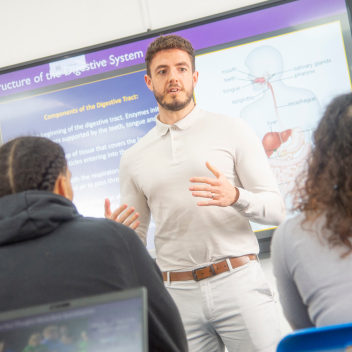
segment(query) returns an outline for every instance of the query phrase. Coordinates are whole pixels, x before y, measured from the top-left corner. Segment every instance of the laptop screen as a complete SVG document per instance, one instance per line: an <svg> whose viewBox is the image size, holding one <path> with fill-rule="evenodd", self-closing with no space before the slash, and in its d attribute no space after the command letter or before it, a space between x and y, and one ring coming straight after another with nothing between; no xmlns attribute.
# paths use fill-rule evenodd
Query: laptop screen
<svg viewBox="0 0 352 352"><path fill-rule="evenodd" d="M34 313L36 309L32 308L34 314L29 316L4 321L0 321L0 352L7 352L123 352L140 352L145 351L145 331L144 302L142 297L135 297L111 302L89 305L71 309L72 304L64 303L57 305L59 311L38 314Z"/></svg>

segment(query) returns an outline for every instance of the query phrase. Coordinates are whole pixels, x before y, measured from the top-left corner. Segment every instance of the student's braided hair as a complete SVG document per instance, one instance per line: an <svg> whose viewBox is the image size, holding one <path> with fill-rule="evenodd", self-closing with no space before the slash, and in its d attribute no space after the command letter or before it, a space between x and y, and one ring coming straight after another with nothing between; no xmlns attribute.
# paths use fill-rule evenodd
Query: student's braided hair
<svg viewBox="0 0 352 352"><path fill-rule="evenodd" d="M28 190L34 190L53 191L57 179L60 174L65 174L67 167L64 150L59 144L55 143L48 139L40 137L19 137L3 145L0 149L0 198L10 194L18 193Z"/></svg>

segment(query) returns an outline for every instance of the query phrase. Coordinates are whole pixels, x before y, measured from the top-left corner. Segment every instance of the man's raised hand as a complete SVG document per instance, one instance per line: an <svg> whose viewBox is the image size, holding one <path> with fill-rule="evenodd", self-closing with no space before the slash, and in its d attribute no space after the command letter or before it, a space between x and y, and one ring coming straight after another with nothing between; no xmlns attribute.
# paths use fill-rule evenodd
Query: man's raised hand
<svg viewBox="0 0 352 352"><path fill-rule="evenodd" d="M199 206L219 206L224 207L229 206L237 202L239 196L239 192L237 188L231 185L225 175L213 166L208 162L206 162L206 167L215 175L216 179L207 177L192 177L189 182L196 183L203 183L203 185L190 186L189 189L194 197L208 198L208 200L196 203Z"/></svg>
<svg viewBox="0 0 352 352"><path fill-rule="evenodd" d="M104 213L105 218L121 223L133 229L134 230L139 226L140 222L135 220L139 217L139 213L134 213L135 209L135 208L131 207L127 210L128 206L127 204L123 204L113 212L111 212L111 205L110 200L106 198L104 206L105 210L105 215Z"/></svg>

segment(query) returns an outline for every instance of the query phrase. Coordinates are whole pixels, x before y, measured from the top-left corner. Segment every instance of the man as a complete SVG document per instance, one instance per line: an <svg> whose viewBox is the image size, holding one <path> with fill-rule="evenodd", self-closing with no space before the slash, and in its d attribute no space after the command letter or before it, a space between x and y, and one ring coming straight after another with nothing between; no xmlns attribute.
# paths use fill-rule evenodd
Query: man
<svg viewBox="0 0 352 352"><path fill-rule="evenodd" d="M38 305L146 286L148 293L148 315L149 351L187 352L187 341L180 316L174 303L164 286L160 271L133 230L125 226L106 219L87 218L80 216L72 202L73 194L71 183L71 175L61 146L45 138L37 137L21 137L11 141L0 147L0 312ZM59 341L60 334L57 326L49 326L44 331L44 342L49 347L53 345L64 345ZM128 216L124 223L133 225Z"/></svg>
<svg viewBox="0 0 352 352"><path fill-rule="evenodd" d="M159 106L159 114L154 128L122 156L120 167L120 188L122 201L135 207L140 215L140 224L137 233L145 243L151 212L156 223L155 238L157 262L163 272L165 284L178 307L186 330L190 351L222 351L225 345L229 351L274 351L280 336L274 300L256 256L259 250L256 238L249 224L249 220L264 224L277 225L285 218L284 203L260 142L243 120L203 111L192 101L193 91L198 81L198 74L195 70L195 54L190 42L178 36L171 35L158 38L149 46L146 56L147 70L145 81L148 87L154 94ZM107 202L106 209L107 218L111 212Z"/></svg>

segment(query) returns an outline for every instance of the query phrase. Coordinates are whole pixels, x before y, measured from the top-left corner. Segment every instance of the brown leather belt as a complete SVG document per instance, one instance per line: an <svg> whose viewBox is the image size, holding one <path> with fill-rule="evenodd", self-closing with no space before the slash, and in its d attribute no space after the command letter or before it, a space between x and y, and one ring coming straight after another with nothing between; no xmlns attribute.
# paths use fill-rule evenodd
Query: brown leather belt
<svg viewBox="0 0 352 352"><path fill-rule="evenodd" d="M226 260L201 268L190 271L184 272L170 272L170 281L183 281L192 280L199 281L216 275L230 270ZM257 260L257 255L253 254L233 258L229 258L232 268L236 268L246 264L252 260ZM162 272L163 280L167 282L167 272Z"/></svg>

